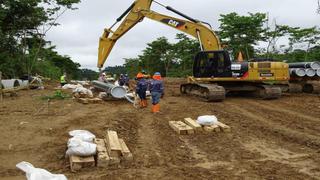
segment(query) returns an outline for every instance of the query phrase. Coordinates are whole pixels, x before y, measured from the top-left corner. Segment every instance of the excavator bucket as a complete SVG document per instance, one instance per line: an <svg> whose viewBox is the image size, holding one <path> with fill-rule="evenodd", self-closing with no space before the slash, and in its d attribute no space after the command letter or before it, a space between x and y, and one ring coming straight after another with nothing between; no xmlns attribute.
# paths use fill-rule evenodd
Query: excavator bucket
<svg viewBox="0 0 320 180"><path fill-rule="evenodd" d="M108 37L110 33L110 31L106 30L105 31L103 35L100 39L99 43L98 56L98 67L101 68L102 68L113 47L115 43L115 41Z"/></svg>

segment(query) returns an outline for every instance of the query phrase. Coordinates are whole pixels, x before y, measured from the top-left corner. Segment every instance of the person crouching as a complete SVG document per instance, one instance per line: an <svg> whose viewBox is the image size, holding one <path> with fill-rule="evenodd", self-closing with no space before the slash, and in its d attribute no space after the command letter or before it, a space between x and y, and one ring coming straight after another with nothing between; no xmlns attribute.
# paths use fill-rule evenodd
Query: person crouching
<svg viewBox="0 0 320 180"><path fill-rule="evenodd" d="M146 92L148 87L147 82L145 79L143 74L142 73L138 73L137 76L137 81L136 92L139 96L140 100L140 107L143 108L147 107Z"/></svg>
<svg viewBox="0 0 320 180"><path fill-rule="evenodd" d="M162 75L158 72L156 72L153 76L153 78L150 85L150 90L152 98L152 111L153 113L157 113L160 112L160 106L159 101L160 103L160 99L164 94L164 87L163 82L161 76Z"/></svg>

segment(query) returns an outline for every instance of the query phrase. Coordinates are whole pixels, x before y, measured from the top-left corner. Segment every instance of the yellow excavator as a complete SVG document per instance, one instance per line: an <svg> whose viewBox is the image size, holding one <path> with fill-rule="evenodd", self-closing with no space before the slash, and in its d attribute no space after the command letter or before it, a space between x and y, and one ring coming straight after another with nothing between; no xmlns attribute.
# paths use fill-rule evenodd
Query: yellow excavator
<svg viewBox="0 0 320 180"><path fill-rule="evenodd" d="M230 57L228 52L222 49L219 38L211 28L210 24L190 17L169 6L166 6L154 0L136 0L116 21L110 28L105 29L99 43L98 67L102 68L113 47L117 40L138 23L142 21L145 17L159 22L195 37L199 40L201 51L195 57L193 67L193 76L188 77L188 81L180 86L181 93L199 96L207 101L221 101L225 99L227 93L243 91L252 93L264 99L270 99L279 98L282 92L281 87L274 83L280 84L289 80L289 73L288 64L282 62L262 61L255 61L236 63L231 61ZM182 19L169 16L152 11L150 8L153 2L184 18ZM122 21L118 28L114 31L112 29L119 21Z"/></svg>

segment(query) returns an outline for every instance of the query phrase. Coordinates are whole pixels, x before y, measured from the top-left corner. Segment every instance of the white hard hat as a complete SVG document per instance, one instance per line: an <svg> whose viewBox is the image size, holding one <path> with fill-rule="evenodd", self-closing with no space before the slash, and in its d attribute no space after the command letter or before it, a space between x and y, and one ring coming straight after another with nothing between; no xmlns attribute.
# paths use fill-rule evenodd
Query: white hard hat
<svg viewBox="0 0 320 180"><path fill-rule="evenodd" d="M106 76L106 73L102 73L103 76Z"/></svg>

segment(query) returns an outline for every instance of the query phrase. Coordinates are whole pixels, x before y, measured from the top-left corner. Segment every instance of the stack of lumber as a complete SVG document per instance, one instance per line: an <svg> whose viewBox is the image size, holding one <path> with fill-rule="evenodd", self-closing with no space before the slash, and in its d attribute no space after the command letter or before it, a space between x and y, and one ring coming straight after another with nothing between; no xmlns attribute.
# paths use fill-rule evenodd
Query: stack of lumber
<svg viewBox="0 0 320 180"><path fill-rule="evenodd" d="M205 132L230 132L231 130L232 129L228 126L218 121L218 122L212 125L204 125L206 126L201 125L194 120L190 118L186 118L185 117L184 122L180 121L169 121L169 126L180 135L184 135L197 134Z"/></svg>
<svg viewBox="0 0 320 180"><path fill-rule="evenodd" d="M95 139L95 143L97 144L97 166L100 167L106 167L110 165L117 165L121 163L122 162L129 162L133 161L133 156L126 144L124 140L118 137L117 132L113 131L107 131L105 139Z"/></svg>

